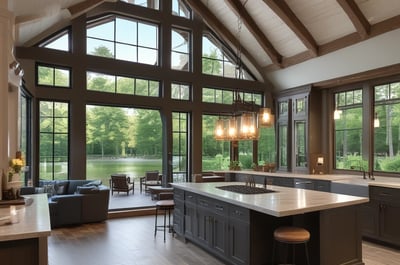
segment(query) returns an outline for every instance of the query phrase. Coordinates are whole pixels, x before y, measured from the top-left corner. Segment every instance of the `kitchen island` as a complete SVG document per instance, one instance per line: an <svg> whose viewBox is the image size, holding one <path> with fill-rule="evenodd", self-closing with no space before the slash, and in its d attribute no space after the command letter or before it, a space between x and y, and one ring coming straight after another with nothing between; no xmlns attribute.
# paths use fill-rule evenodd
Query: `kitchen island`
<svg viewBox="0 0 400 265"><path fill-rule="evenodd" d="M270 264L272 255L273 233L274 229L280 226L291 225L303 227L309 230L312 235L308 246L310 254L311 264L337 265L342 264L362 264L361 234L357 210L359 204L368 203L368 198L301 189L267 185L268 193L256 194L244 194L223 190L217 187L236 185L246 185L242 182L218 182L214 183L173 183L174 189L175 208L174 215L174 228L176 233L184 238L198 245L229 264ZM303 251L300 249L296 252L299 259L304 259ZM282 253L277 252L278 258L282 257ZM262 184L257 186L263 188Z"/></svg>
<svg viewBox="0 0 400 265"><path fill-rule="evenodd" d="M48 248L47 239L51 232L47 194L39 194L37 195L29 195L25 196L26 205L17 205L15 211L10 211L10 207L4 207L0 208L0 217L4 217L12 215L10 224L5 224L0 226L0 258L1 264L48 265Z"/></svg>

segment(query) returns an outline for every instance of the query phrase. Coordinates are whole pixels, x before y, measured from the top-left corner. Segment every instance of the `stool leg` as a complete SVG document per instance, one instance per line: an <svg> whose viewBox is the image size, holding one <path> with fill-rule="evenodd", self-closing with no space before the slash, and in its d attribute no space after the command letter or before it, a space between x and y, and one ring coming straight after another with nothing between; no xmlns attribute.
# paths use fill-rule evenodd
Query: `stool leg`
<svg viewBox="0 0 400 265"><path fill-rule="evenodd" d="M164 210L164 243L166 240L166 210Z"/></svg>
<svg viewBox="0 0 400 265"><path fill-rule="evenodd" d="M275 246L276 242L274 239L273 241L272 256L272 264L276 263L275 262Z"/></svg>
<svg viewBox="0 0 400 265"><path fill-rule="evenodd" d="M307 264L310 265L309 258L308 249L307 242L305 242L305 250L306 256Z"/></svg>
<svg viewBox="0 0 400 265"><path fill-rule="evenodd" d="M156 208L155 219L155 224L154 237L156 237L157 229L157 220L158 212L158 208Z"/></svg>

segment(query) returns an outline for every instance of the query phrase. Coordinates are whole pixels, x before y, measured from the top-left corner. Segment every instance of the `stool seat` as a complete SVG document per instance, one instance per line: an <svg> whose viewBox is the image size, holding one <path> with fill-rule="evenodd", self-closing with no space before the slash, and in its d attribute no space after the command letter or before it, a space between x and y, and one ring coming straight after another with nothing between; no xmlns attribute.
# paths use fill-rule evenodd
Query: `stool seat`
<svg viewBox="0 0 400 265"><path fill-rule="evenodd" d="M157 207L161 210L172 208L173 208L175 204L174 205L174 200L161 200L156 202L156 207Z"/></svg>
<svg viewBox="0 0 400 265"><path fill-rule="evenodd" d="M275 242L286 245L291 245L292 249L292 258L291 260L292 264L295 264L295 246L298 244L304 244L305 250L305 258L308 265L310 264L307 243L310 239L310 232L306 229L294 226L283 226L275 229L273 234L274 238L272 260L272 264L275 264ZM286 263L287 255L285 259L285 265Z"/></svg>
<svg viewBox="0 0 400 265"><path fill-rule="evenodd" d="M274 234L274 236L275 240L286 243L293 243L291 244L298 243L303 243L309 241L310 237L310 232L303 228L295 227L289 226L291 227L282 227L275 229Z"/></svg>

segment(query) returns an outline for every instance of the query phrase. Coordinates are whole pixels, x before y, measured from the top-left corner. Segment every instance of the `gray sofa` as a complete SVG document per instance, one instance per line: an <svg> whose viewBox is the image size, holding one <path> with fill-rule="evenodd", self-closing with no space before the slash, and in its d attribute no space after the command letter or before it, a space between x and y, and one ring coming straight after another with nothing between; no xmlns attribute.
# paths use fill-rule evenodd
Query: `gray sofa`
<svg viewBox="0 0 400 265"><path fill-rule="evenodd" d="M100 181L82 180L58 180L54 181L40 181L38 187L23 187L21 190L21 195L39 193L48 193L51 224L52 228L70 225L76 225L86 223L106 221L108 215L109 197L110 192L109 187L102 185Z"/></svg>

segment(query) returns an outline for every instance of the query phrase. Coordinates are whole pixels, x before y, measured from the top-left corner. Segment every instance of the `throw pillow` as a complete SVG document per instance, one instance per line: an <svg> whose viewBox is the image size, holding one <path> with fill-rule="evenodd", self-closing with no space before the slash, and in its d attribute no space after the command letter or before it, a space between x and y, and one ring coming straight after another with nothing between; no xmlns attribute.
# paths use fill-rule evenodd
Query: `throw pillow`
<svg viewBox="0 0 400 265"><path fill-rule="evenodd" d="M44 193L47 193L48 197L50 197L56 194L54 186L54 184L45 184L47 185L43 185Z"/></svg>
<svg viewBox="0 0 400 265"><path fill-rule="evenodd" d="M98 186L102 184L102 181L100 180L96 180L92 181L88 183L83 185L83 186L87 186L85 187L90 186Z"/></svg>
<svg viewBox="0 0 400 265"><path fill-rule="evenodd" d="M69 182L67 181L57 181L54 186L56 194L58 195L62 195L67 194L68 188L68 186Z"/></svg>
<svg viewBox="0 0 400 265"><path fill-rule="evenodd" d="M76 193L79 194L94 194L99 192L99 188L95 186L78 186L77 189Z"/></svg>

